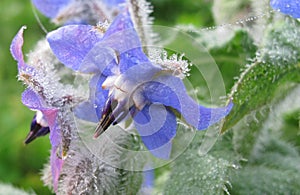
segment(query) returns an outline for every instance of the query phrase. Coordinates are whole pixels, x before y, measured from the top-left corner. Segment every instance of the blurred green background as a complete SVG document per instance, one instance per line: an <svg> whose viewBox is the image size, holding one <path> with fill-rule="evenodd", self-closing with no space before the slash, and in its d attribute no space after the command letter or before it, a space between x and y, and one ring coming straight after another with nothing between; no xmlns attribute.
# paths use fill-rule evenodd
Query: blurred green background
<svg viewBox="0 0 300 195"><path fill-rule="evenodd" d="M6 183L10 183L15 186L27 190L33 190L38 194L49 194L50 192L43 184L40 178L40 172L44 165L48 160L50 146L48 137L44 137L35 141L27 146L23 142L29 130L31 120L34 113L24 106L21 102L21 94L24 89L22 83L17 81L17 67L16 63L11 56L9 51L9 47L12 39L22 25L26 25L28 30L24 34L25 39L24 50L27 54L37 41L45 35L39 26L33 14L31 3L29 0L0 0L0 6L2 10L0 13L0 60L1 64L0 69L0 87L1 91L0 102L0 125L1 129L0 134L0 158L0 182Z"/></svg>
<svg viewBox="0 0 300 195"><path fill-rule="evenodd" d="M44 187L40 179L42 166L48 162L50 146L48 136L43 137L38 139L26 146L23 142L29 130L31 120L34 114L34 112L25 107L21 102L21 95L25 87L21 83L17 81L17 64L10 55L9 48L11 41L21 26L26 25L27 29L24 34L24 45L23 50L26 55L34 46L38 40L44 37L46 33L42 30L36 17L30 0L1 0L0 3L1 10L0 15L0 77L0 87L1 91L0 100L0 141L1 145L0 150L0 183L9 183L17 187L28 191L32 190L38 194L51 194L47 187ZM192 23L198 26L208 26L212 25L212 17L209 11L211 3L203 1L196 1L190 0L186 1L172 0L153 0L155 23L170 26L179 23ZM41 15L38 16L42 24L49 30L55 27L49 20Z"/></svg>

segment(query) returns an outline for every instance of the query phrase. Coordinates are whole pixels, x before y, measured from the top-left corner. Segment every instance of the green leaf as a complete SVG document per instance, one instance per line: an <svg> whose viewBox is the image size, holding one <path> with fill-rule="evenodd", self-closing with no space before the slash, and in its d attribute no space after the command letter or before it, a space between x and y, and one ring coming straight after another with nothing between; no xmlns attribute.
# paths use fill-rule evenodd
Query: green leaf
<svg viewBox="0 0 300 195"><path fill-rule="evenodd" d="M285 21L281 20L274 24L268 26L262 46L256 57L250 65L248 65L242 73L239 79L231 91L230 98L232 98L234 103L233 109L224 122L221 127L221 132L224 132L235 124L247 114L269 103L273 98L278 87L290 82L300 82L300 66L299 62L300 58L300 25L298 21L286 17Z"/></svg>
<svg viewBox="0 0 300 195"><path fill-rule="evenodd" d="M230 179L232 186L230 189L230 194L296 194L299 188L299 178L300 168L299 164L300 158L299 152L293 144L289 143L290 139L286 139L285 133L293 131L294 136L299 129L287 127L284 118L286 111L298 110L300 105L295 105L294 102L299 102L300 85L292 90L287 97L282 100L279 104L272 106L271 112L266 109L267 117L263 117L264 123L260 122L251 127L239 128L234 127L233 135L234 133L233 142L235 147L240 149L238 152L244 155L247 154L247 163L241 163L243 167L231 173ZM245 136L244 130L251 135L251 129L253 132L252 136ZM238 141L235 136L239 136L244 138ZM295 116L294 112L290 112L291 116ZM292 117L292 121L295 122L294 117ZM293 139L297 139L296 135Z"/></svg>
<svg viewBox="0 0 300 195"><path fill-rule="evenodd" d="M222 194L225 189L226 189L225 185L228 181L227 177L227 173L229 166L228 161L221 159L214 158L214 157L209 155L201 157L194 153L189 153L191 154L181 155L179 162L173 167L176 171L172 172L171 176L166 185L164 194Z"/></svg>
<svg viewBox="0 0 300 195"><path fill-rule="evenodd" d="M299 147L300 145L300 108L296 110L289 113L286 113L284 117L284 121L282 129L282 133L283 139L284 139L295 144L295 145Z"/></svg>
<svg viewBox="0 0 300 195"><path fill-rule="evenodd" d="M136 193L140 190L142 183L142 172L129 171L123 170L119 170L121 175L120 174L121 181L118 187L117 193L122 194L138 194Z"/></svg>
<svg viewBox="0 0 300 195"><path fill-rule="evenodd" d="M272 132L266 133L269 134L275 135L283 140L295 143L297 143L299 130L297 118L296 119L297 115L291 115L294 117L292 119L294 124L285 122L284 118L286 114L291 112L293 113L300 109L300 105L295 105L295 102L300 102L300 85L292 85L284 86L280 87L278 91L271 102L251 112L243 117L232 129L233 135L233 139L232 141L234 149L237 153L241 155L245 158L251 158L250 155L254 155L256 153L256 149L268 142L270 135L263 136L268 129L272 129Z"/></svg>
<svg viewBox="0 0 300 195"><path fill-rule="evenodd" d="M267 119L270 112L270 107L268 106L263 106L259 109L251 112L239 121L239 123L234 126L232 130L233 134L232 145L233 143L234 150L244 158L248 158L251 154L254 146L260 134L261 129L263 128L264 124Z"/></svg>

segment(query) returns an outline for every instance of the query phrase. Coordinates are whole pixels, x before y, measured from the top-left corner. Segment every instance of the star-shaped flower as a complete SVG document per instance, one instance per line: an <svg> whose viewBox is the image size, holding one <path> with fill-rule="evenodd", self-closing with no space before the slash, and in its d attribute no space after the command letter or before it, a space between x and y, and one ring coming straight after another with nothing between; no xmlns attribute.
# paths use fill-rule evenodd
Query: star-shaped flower
<svg viewBox="0 0 300 195"><path fill-rule="evenodd" d="M32 141L37 137L44 135L50 132L50 140L52 147L50 160L52 172L54 190L58 189L57 188L58 180L62 166L63 160L58 157L57 152L61 143L61 139L60 130L57 123L57 116L58 110L55 108L53 108L46 104L41 96L32 90L28 89L23 92L22 97L22 103L30 109L36 111L36 115L35 115L31 124L31 128L29 133L24 143L28 143ZM14 38L12 42L10 50L14 58L18 63L18 71L19 76L34 75L36 71L34 68L26 64L23 57L22 47L23 45L23 32L26 27L22 27Z"/></svg>
<svg viewBox="0 0 300 195"><path fill-rule="evenodd" d="M175 135L177 126L176 115L181 115L188 124L194 126L197 130L202 130L219 121L229 113L232 107L231 102L228 106L221 108L207 108L198 104L189 96L181 79L175 76L169 71L156 64L152 64L144 53L137 33L135 30L129 12L126 10L117 16L105 33L95 27L87 25L76 25L66 26L59 29L48 34L47 39L52 50L59 60L68 67L80 72L94 74L90 82L90 96L89 101L82 103L77 109L77 116L83 119L96 122L99 122L94 136L97 137L111 126L117 124L123 120L129 115L133 118L135 126L138 131L145 146L157 157L166 159L169 158L171 149L171 142Z"/></svg>
<svg viewBox="0 0 300 195"><path fill-rule="evenodd" d="M295 18L300 18L300 1L298 0L271 0L270 3L271 7L274 9L278 10L283 13L286 14L290 15Z"/></svg>

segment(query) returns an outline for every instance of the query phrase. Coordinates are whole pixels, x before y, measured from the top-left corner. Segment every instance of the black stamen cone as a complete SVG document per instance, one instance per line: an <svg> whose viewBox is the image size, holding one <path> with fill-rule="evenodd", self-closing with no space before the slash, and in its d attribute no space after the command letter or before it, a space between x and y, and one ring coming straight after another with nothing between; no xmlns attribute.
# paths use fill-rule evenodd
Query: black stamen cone
<svg viewBox="0 0 300 195"><path fill-rule="evenodd" d="M49 133L50 131L49 127L44 127L37 123L36 118L36 116L34 116L32 121L30 131L26 137L24 143L27 144L28 144L34 140L38 137L43 136Z"/></svg>

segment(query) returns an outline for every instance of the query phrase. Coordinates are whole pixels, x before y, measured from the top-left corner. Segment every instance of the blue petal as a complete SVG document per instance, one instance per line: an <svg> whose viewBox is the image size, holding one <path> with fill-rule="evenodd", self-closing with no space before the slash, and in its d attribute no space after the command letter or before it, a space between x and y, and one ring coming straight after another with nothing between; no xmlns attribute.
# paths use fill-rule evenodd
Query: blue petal
<svg viewBox="0 0 300 195"><path fill-rule="evenodd" d="M121 73L125 72L130 67L141 63L149 61L144 53L143 54L141 43L138 35L134 28L134 26L129 13L127 10L118 15L112 23L106 32L103 38L102 44L113 49L118 53L120 60L119 68Z"/></svg>
<svg viewBox="0 0 300 195"><path fill-rule="evenodd" d="M143 89L143 94L145 98L154 103L160 103L174 108L181 113L187 122L199 130L202 130L207 128L211 125L219 121L229 113L233 105L231 102L228 106L220 108L207 108L203 106L197 104L187 93L184 85L182 81L178 78L173 76L169 76L165 75L157 78L150 82L144 84Z"/></svg>
<svg viewBox="0 0 300 195"><path fill-rule="evenodd" d="M101 40L102 34L98 31L93 26L85 25L68 25L51 32L47 35L47 39L53 52L56 56L63 64L72 69L76 71L81 69L81 71L88 73L93 72L98 69L92 64L85 67L81 67L82 63L86 56L95 45L97 43Z"/></svg>
<svg viewBox="0 0 300 195"><path fill-rule="evenodd" d="M161 71L161 68L157 66L152 65L152 63L147 61L148 62L141 63L137 63L140 65L136 66L135 65L137 64L134 64L129 68L122 74L121 75L124 79L124 85L128 85L137 86L147 81L150 81L154 76L156 74ZM130 62L130 61L131 60L127 61Z"/></svg>
<svg viewBox="0 0 300 195"><path fill-rule="evenodd" d="M93 77L93 78L90 82L90 101L94 103L94 105L98 105L95 108L98 119L100 119L102 115L102 110L108 98L108 92L110 91L102 89L102 85L106 78L105 76L101 75L97 75Z"/></svg>
<svg viewBox="0 0 300 195"><path fill-rule="evenodd" d="M102 89L102 85L106 78L104 75L96 75L91 79L90 84L90 91L89 100L78 105L75 109L75 114L78 118L92 122L99 122L99 118L100 119L102 114L102 110L106 101L108 97L108 90L104 90Z"/></svg>
<svg viewBox="0 0 300 195"><path fill-rule="evenodd" d="M126 2L126 0L104 0L104 2L105 4L113 7L114 6L118 6L118 5Z"/></svg>
<svg viewBox="0 0 300 195"><path fill-rule="evenodd" d="M22 94L22 103L29 108L33 110L38 110L45 109L45 107L46 106L42 105L42 100L35 92L30 89L26 89Z"/></svg>
<svg viewBox="0 0 300 195"><path fill-rule="evenodd" d="M23 92L22 97L22 103L29 108L33 110L40 110L43 114L45 118L49 125L50 129L55 129L56 123L56 119L58 110L55 108L50 107L46 105L45 104L43 100L40 96L30 89L27 89Z"/></svg>
<svg viewBox="0 0 300 195"><path fill-rule="evenodd" d="M119 68L121 73L123 73L133 66L138 65L142 66L146 65L150 63L147 57L140 48L135 48L121 54L120 57L121 60L120 61Z"/></svg>
<svg viewBox="0 0 300 195"><path fill-rule="evenodd" d="M33 3L38 10L46 16L52 18L54 18L58 13L60 9L64 7L73 0L32 0L33 2Z"/></svg>
<svg viewBox="0 0 300 195"><path fill-rule="evenodd" d="M286 14L290 15L295 18L300 18L300 1L298 0L271 0L270 3L271 7L274 9L278 10L283 13Z"/></svg>
<svg viewBox="0 0 300 195"><path fill-rule="evenodd" d="M134 29L134 25L131 19L130 14L128 10L123 10L113 21L107 30L105 34L105 37L109 37L113 35L118 32L121 36L121 33L119 32L123 32L127 30L131 30Z"/></svg>
<svg viewBox="0 0 300 195"><path fill-rule="evenodd" d="M143 181L142 188L152 188L154 185L154 170L152 169L148 170L143 172Z"/></svg>
<svg viewBox="0 0 300 195"><path fill-rule="evenodd" d="M10 47L10 50L13 57L17 62L18 60L18 69L24 69L26 68L26 64L25 64L23 56L22 47L24 42L23 35L24 29L26 29L26 27L24 25L18 32L15 37L14 37Z"/></svg>
<svg viewBox="0 0 300 195"><path fill-rule="evenodd" d="M149 61L145 54L143 53L138 35L135 30L128 11L124 11L123 13L119 14L107 30L103 38L102 39L102 34L93 27L88 25L71 25L62 27L48 34L47 39L53 52L60 61L68 67L74 69L72 70L88 73L93 73L98 72L107 76L112 75L112 71L117 65L121 73L125 72L130 67Z"/></svg>
<svg viewBox="0 0 300 195"><path fill-rule="evenodd" d="M167 109L161 104L152 104L150 105L146 105L142 110L137 112L134 117L135 125L140 135L143 142L153 155L159 158L166 159L170 158L171 146L171 139L175 136L177 127L176 118L175 114L171 111Z"/></svg>
<svg viewBox="0 0 300 195"><path fill-rule="evenodd" d="M127 31L124 37L120 34L115 36L109 37L109 39L104 39L100 42L94 45L94 46L86 55L83 60L81 66L77 69L82 72L98 72L107 76L114 75L117 69L120 73L124 73L126 71L131 67L137 65L142 65L146 63L150 63L147 57L143 52L141 48L137 37L134 42L134 36L131 40L127 40L131 35L131 34L136 32L131 31ZM108 40L112 38L115 40Z"/></svg>
<svg viewBox="0 0 300 195"><path fill-rule="evenodd" d="M84 120L96 123L99 122L99 121L94 104L89 101L87 101L80 103L77 107L76 105L74 112L75 112L75 116L83 120Z"/></svg>
<svg viewBox="0 0 300 195"><path fill-rule="evenodd" d="M13 40L10 46L10 51L13 57L18 63L18 70L19 74L22 72L30 75L34 75L35 73L35 69L25 63L22 50L23 45L24 41L23 37L23 33L26 28L24 25L18 32L13 39Z"/></svg>
<svg viewBox="0 0 300 195"><path fill-rule="evenodd" d="M119 54L113 49L105 46L104 43L100 42L96 44L95 44L93 48L87 53L78 69L81 72L92 72L102 74L106 76L108 76L113 75L115 70L117 69L118 57Z"/></svg>
<svg viewBox="0 0 300 195"><path fill-rule="evenodd" d="M57 150L59 146L53 146L52 144L50 159L51 170L52 176L52 180L54 192L57 192L58 187L59 179L61 172L64 161L63 159L59 158L57 154Z"/></svg>
<svg viewBox="0 0 300 195"><path fill-rule="evenodd" d="M143 182L141 188L139 192L141 192L138 194L153 194L154 182L155 177L154 170L153 168L147 167L150 165L146 165L144 168L143 175Z"/></svg>

